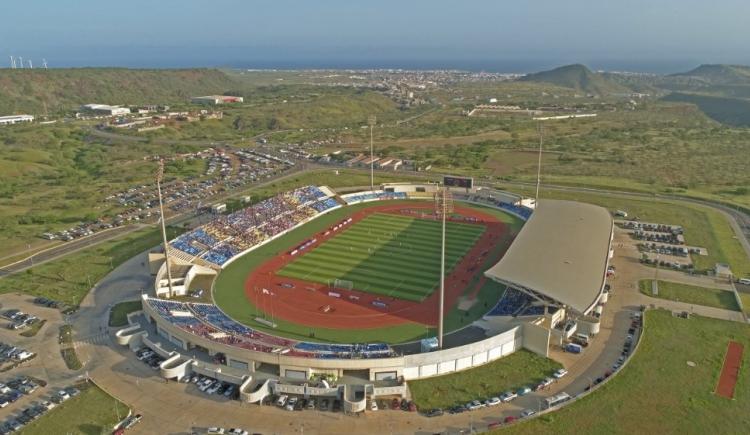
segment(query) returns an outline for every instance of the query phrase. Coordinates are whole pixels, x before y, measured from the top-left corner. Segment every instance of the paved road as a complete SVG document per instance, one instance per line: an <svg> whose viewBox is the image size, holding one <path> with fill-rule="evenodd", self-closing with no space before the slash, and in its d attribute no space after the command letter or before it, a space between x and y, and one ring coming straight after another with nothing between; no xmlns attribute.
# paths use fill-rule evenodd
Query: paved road
<svg viewBox="0 0 750 435"><path fill-rule="evenodd" d="M0 268L0 277L19 272L32 267L67 255L88 247L93 246L106 241L120 237L145 227L141 224L135 224L118 227L96 233L90 236L84 237L60 244L34 254L21 261Z"/></svg>

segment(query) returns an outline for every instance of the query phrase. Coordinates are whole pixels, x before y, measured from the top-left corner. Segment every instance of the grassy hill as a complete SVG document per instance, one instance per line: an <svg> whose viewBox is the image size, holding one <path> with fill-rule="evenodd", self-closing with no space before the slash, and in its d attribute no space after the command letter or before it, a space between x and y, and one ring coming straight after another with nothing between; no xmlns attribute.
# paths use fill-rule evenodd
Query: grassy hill
<svg viewBox="0 0 750 435"><path fill-rule="evenodd" d="M0 114L27 113L41 115L46 111L51 114L67 112L87 103L124 104L151 104L184 102L191 96L198 94L220 94L239 87L238 82L221 71L213 69L149 70L113 68L82 68L80 69L28 69L4 70L0 77Z"/></svg>
<svg viewBox="0 0 750 435"><path fill-rule="evenodd" d="M701 80L714 85L741 84L750 84L750 67L746 66L738 65L710 64L704 64L690 71L671 75L671 77L689 77Z"/></svg>
<svg viewBox="0 0 750 435"><path fill-rule="evenodd" d="M628 88L613 81L598 73L593 72L585 66L580 64L574 64L556 68L551 70L529 74L520 78L520 81L548 83L567 88L571 88L581 92L592 94L603 95L617 93L629 92Z"/></svg>

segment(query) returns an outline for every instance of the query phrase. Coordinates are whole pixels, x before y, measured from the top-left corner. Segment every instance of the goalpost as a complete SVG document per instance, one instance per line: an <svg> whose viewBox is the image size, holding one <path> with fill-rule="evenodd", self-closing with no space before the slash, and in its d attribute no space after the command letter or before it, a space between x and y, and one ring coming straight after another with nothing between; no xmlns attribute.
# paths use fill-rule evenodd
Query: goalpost
<svg viewBox="0 0 750 435"><path fill-rule="evenodd" d="M354 288L353 283L353 281L340 279L334 279L333 284L333 288L336 289L340 289L351 290Z"/></svg>

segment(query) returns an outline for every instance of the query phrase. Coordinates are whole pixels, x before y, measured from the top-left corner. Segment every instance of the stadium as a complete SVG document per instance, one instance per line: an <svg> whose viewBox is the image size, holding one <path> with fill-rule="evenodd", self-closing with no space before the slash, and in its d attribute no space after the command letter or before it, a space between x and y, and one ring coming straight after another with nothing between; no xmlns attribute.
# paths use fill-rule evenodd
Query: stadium
<svg viewBox="0 0 750 435"><path fill-rule="evenodd" d="M577 332L592 335L598 333L600 305L606 302L605 278L612 253L613 221L607 210L589 204L552 200L533 201L502 191L475 187L472 180L446 176L443 183L390 183L371 190L344 193L324 186L308 186L285 192L227 215L221 215L169 242L166 263L164 253L150 253L150 265L155 276L153 291L143 295L143 311L130 316L130 325L116 333L118 342L135 350L146 345L164 358L159 371L167 379L198 373L238 385L241 401L256 403L275 393L341 397L346 411L363 411L366 398L407 395L407 381L460 371L496 360L523 348L548 357L551 344L560 345ZM441 254L443 221L445 234L443 312L441 306ZM338 386L310 382L314 379L337 379ZM195 353L209 355L214 361L204 362Z"/></svg>

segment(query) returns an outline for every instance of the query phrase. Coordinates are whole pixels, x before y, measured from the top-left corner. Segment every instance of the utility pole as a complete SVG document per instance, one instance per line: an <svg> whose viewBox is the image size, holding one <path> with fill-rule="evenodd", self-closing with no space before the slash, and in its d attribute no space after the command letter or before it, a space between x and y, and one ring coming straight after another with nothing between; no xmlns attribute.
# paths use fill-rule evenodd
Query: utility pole
<svg viewBox="0 0 750 435"><path fill-rule="evenodd" d="M170 298L174 296L173 292L171 271L169 253L169 247L166 234L165 216L163 206L162 195L160 185L162 181L164 172L164 163L163 159L160 159L156 176L156 180L159 203L160 211L160 216L165 258L165 262L167 274L169 293Z"/></svg>
<svg viewBox="0 0 750 435"><path fill-rule="evenodd" d="M368 118L368 123L370 127L370 146L371 176L370 191L374 190L374 158L373 135L373 129L376 122L376 116L371 114Z"/></svg>

